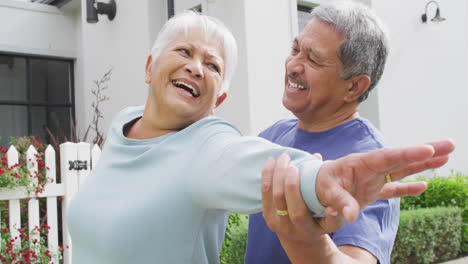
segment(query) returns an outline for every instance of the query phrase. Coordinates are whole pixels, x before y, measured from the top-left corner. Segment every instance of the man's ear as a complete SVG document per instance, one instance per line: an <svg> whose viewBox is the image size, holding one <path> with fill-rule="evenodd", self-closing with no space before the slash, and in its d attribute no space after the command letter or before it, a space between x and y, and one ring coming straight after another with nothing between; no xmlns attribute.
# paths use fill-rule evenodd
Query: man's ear
<svg viewBox="0 0 468 264"><path fill-rule="evenodd" d="M367 91L370 85L370 77L367 75L363 74L361 75L355 76L350 79L350 83L345 97L344 100L349 103L350 102L356 101L361 95Z"/></svg>
<svg viewBox="0 0 468 264"><path fill-rule="evenodd" d="M227 94L225 91L223 94L218 97L216 102L215 107L216 108L226 99L227 95Z"/></svg>
<svg viewBox="0 0 468 264"><path fill-rule="evenodd" d="M152 63L153 65L152 59L152 55L149 55L146 63L145 72L145 81L148 85L149 84L151 83L152 75Z"/></svg>

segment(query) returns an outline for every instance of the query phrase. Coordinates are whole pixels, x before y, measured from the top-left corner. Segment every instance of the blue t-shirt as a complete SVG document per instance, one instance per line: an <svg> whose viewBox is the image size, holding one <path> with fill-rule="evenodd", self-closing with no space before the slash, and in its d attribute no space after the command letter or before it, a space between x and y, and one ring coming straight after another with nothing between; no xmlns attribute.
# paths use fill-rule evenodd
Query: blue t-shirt
<svg viewBox="0 0 468 264"><path fill-rule="evenodd" d="M362 153L381 148L385 145L382 135L369 121L363 118L357 118L323 132L312 133L298 129L298 119L282 120L262 132L259 136L283 146L292 147L312 153L320 153L324 160L333 160L352 153ZM399 198L387 200L379 200L365 208L353 224L345 223L341 229L330 235L337 246L347 244L364 248L377 257L378 261L383 264L390 264L390 257L399 222ZM290 262L277 237L268 227L261 213L250 215L245 264L285 264Z"/></svg>

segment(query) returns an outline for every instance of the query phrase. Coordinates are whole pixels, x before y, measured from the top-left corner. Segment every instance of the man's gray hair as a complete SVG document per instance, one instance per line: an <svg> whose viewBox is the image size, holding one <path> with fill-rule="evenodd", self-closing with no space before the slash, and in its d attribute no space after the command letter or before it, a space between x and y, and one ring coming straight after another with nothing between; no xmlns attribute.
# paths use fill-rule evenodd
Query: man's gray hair
<svg viewBox="0 0 468 264"><path fill-rule="evenodd" d="M210 41L220 41L224 48L224 68L223 83L219 95L228 90L232 78L237 64L237 45L234 37L224 24L215 18L190 11L186 11L176 15L167 21L159 33L153 45L151 52L153 63L159 58L163 49L182 32L187 36L190 30L196 28L201 29L204 34L206 39Z"/></svg>
<svg viewBox="0 0 468 264"><path fill-rule="evenodd" d="M368 90L359 98L359 102L363 101L367 98L369 93L377 84L383 73L387 56L389 51L388 42L388 35L386 29L374 12L364 5L353 1L338 1L318 6L311 13L311 19L315 18L334 26L336 30L345 35L345 39L342 43L337 52L340 59L343 65L343 70L340 77L345 80L357 75L364 74L368 75L371 80Z"/></svg>

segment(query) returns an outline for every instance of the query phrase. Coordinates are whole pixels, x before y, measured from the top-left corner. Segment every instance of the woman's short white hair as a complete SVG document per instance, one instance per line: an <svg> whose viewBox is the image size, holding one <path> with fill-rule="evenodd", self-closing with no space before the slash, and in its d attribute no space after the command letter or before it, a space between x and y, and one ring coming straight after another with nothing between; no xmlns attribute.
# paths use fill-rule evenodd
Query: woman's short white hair
<svg viewBox="0 0 468 264"><path fill-rule="evenodd" d="M197 28L201 29L205 36L205 38L210 40L214 38L222 42L224 49L224 72L222 88L219 95L227 91L234 73L237 62L237 45L234 37L224 24L217 19L216 18L204 15L191 11L185 11L176 15L167 21L159 33L153 45L151 52L153 63L157 60L164 48L181 32L183 32L187 35L190 29Z"/></svg>

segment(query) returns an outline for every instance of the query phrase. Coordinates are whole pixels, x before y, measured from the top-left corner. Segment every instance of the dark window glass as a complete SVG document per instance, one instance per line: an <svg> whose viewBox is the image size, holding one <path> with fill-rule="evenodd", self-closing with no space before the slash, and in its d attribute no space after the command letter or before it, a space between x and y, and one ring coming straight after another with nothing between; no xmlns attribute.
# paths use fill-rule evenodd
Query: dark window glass
<svg viewBox="0 0 468 264"><path fill-rule="evenodd" d="M0 53L0 100L27 100L26 72L26 59L10 56L2 56Z"/></svg>
<svg viewBox="0 0 468 264"><path fill-rule="evenodd" d="M49 140L49 135L47 132L46 127L51 131L54 136L59 136L59 138L66 138L70 141L71 129L71 125L72 115L71 108L67 107L44 107L40 106L38 107L32 107L32 134L41 138L45 140Z"/></svg>
<svg viewBox="0 0 468 264"><path fill-rule="evenodd" d="M73 62L70 60L6 54L0 54L0 138L0 145L7 147L11 136L18 137L31 135L40 137L45 143L49 143L49 136L46 127L57 137L71 139L72 132L71 124L74 119L73 76Z"/></svg>
<svg viewBox="0 0 468 264"><path fill-rule="evenodd" d="M197 5L191 8L190 10L192 10L199 13L202 13L202 5L200 4L198 5Z"/></svg>
<svg viewBox="0 0 468 264"><path fill-rule="evenodd" d="M0 142L0 146L9 147L10 137L14 136L23 135L28 135L28 112L26 106L6 105L0 105L0 135L1 137Z"/></svg>
<svg viewBox="0 0 468 264"><path fill-rule="evenodd" d="M301 32L307 24L310 18L310 12L309 12L298 10L298 16L299 32Z"/></svg>
<svg viewBox="0 0 468 264"><path fill-rule="evenodd" d="M304 1L298 0L297 3L298 3L297 7L298 11L298 22L299 32L301 32L307 24L310 19L310 14L314 7L318 6L318 4L313 3L309 1Z"/></svg>
<svg viewBox="0 0 468 264"><path fill-rule="evenodd" d="M70 74L70 63L65 61L59 61L40 59L31 59L31 75L32 97L33 101L52 103L57 103L61 104L66 103L71 103L71 89L69 72Z"/></svg>

